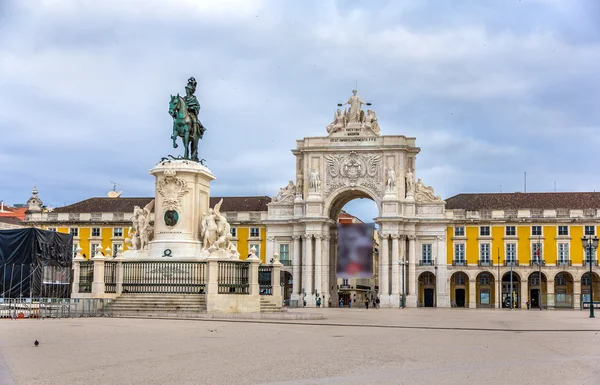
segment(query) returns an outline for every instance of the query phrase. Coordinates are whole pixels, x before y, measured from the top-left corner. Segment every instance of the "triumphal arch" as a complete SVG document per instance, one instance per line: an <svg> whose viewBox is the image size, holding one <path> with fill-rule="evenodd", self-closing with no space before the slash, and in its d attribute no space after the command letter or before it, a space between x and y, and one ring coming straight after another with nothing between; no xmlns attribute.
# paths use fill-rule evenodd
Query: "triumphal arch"
<svg viewBox="0 0 600 385"><path fill-rule="evenodd" d="M305 138L296 141L296 147L292 152L296 158L295 183L292 179L273 199L268 208L267 233L267 256L279 252L279 245L288 243L291 262L290 271L293 283L292 298L307 306L315 306L316 298L325 296L324 305L337 303L336 263L337 259L337 217L345 204L356 198L368 198L377 204L379 215L374 220L378 226L379 241L377 281L376 291L382 307L399 307L403 282L407 306L418 306L419 290L427 290L427 284L435 288L435 293L427 292L438 307L450 306L446 288L446 233L445 202L417 176L416 158L421 149L416 146L416 139L399 135L382 135L376 114L354 89L353 94L345 104L339 104L333 120L326 128L326 136ZM426 282L418 277L434 277L435 282ZM408 261L402 270L401 261ZM404 281L400 272L405 271Z"/></svg>

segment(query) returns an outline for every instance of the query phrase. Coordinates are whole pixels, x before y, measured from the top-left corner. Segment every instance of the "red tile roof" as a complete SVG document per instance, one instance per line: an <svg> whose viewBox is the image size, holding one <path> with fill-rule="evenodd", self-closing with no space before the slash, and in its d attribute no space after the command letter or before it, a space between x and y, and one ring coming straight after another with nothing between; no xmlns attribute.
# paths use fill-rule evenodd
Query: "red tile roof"
<svg viewBox="0 0 600 385"><path fill-rule="evenodd" d="M595 209L600 208L600 193L596 192L548 192L544 193L503 193L459 194L447 199L446 200L446 209L452 210L457 209L461 209L470 211L483 210L538 209Z"/></svg>
<svg viewBox="0 0 600 385"><path fill-rule="evenodd" d="M55 213L80 213L119 212L128 213L133 212L134 206L144 207L154 198L150 197L135 197L130 198L122 197L117 198L99 197L87 199L70 205L56 208L52 211ZM210 197L210 207L214 207L223 198L221 210L223 212L267 211L267 203L271 202L271 198L266 196L255 196L251 197Z"/></svg>

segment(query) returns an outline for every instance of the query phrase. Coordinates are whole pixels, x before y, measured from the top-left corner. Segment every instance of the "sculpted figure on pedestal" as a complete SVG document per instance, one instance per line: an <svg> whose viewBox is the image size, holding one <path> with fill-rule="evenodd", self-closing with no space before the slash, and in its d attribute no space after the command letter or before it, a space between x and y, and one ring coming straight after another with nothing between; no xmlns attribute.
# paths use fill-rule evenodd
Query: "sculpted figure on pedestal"
<svg viewBox="0 0 600 385"><path fill-rule="evenodd" d="M143 209L138 206L134 206L134 214L131 219L134 232L132 239L132 248L135 250L143 250L147 249L149 241L152 239L153 233L153 229L151 216L151 212L154 206L154 200L150 201Z"/></svg>
<svg viewBox="0 0 600 385"><path fill-rule="evenodd" d="M423 183L421 178L419 178L416 185L416 199L419 201L441 201L441 197L434 194L434 190L431 186L427 186Z"/></svg>
<svg viewBox="0 0 600 385"><path fill-rule="evenodd" d="M219 211L224 199L221 199L215 206L213 210L209 208L208 213L204 214L201 221L201 228L200 232L203 244L203 250L207 250L210 252L217 250L221 250L237 252L235 245L231 241L232 238L230 229L230 225L227 220Z"/></svg>
<svg viewBox="0 0 600 385"><path fill-rule="evenodd" d="M198 142L203 136L206 129L198 119L198 114L201 107L195 95L197 83L194 77L190 77L186 86L186 96L182 98L179 94L175 95L171 95L169 106L169 114L173 119L173 132L171 136L173 143L173 148L177 148L176 138L181 137L185 148L183 158L195 161L199 161L198 152Z"/></svg>
<svg viewBox="0 0 600 385"><path fill-rule="evenodd" d="M376 113L372 110L368 109L366 114L362 114L362 117L361 122L363 123L363 127L367 129L370 129L374 134L379 135L380 135L380 129L379 125L377 121Z"/></svg>
<svg viewBox="0 0 600 385"><path fill-rule="evenodd" d="M392 167L388 167L387 172L386 185L386 189L389 191L393 191L396 186L396 175L394 170Z"/></svg>
<svg viewBox="0 0 600 385"><path fill-rule="evenodd" d="M346 105L350 105L347 115L348 122L359 122L362 104L368 104L364 102L357 93L357 89L352 91L353 94L345 104Z"/></svg>
<svg viewBox="0 0 600 385"><path fill-rule="evenodd" d="M327 126L327 131L330 135L334 133L343 129L346 125L346 118L344 114L342 113L341 109L337 109L336 113L334 115L334 121Z"/></svg>
<svg viewBox="0 0 600 385"><path fill-rule="evenodd" d="M414 194L414 177L411 171L409 169L405 176L406 180L406 196L413 196Z"/></svg>
<svg viewBox="0 0 600 385"><path fill-rule="evenodd" d="M274 197L272 198L272 202L281 202L288 201L293 202L293 201L295 197L296 190L296 186L294 185L293 181L290 180L287 186L282 188L280 188L280 192Z"/></svg>
<svg viewBox="0 0 600 385"><path fill-rule="evenodd" d="M312 169L310 173L309 183L309 187L310 191L314 192L318 192L320 188L320 179L318 171L314 169Z"/></svg>

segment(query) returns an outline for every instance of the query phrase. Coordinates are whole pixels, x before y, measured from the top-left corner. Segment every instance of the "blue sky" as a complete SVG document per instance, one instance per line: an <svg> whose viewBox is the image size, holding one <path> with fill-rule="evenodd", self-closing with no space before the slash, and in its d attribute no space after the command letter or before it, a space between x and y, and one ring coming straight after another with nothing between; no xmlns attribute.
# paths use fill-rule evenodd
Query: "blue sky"
<svg viewBox="0 0 600 385"><path fill-rule="evenodd" d="M212 186L212 195L275 195L294 175L294 158L290 151L301 137L323 135L337 103L348 98L357 81L360 96L373 102L383 134L415 136L421 151L417 161L417 176L444 198L463 192L523 191L523 172L528 173L528 191L559 191L600 191L597 174L600 121L600 78L597 72L600 55L600 5L594 0L353 1L181 0L32 0L22 1L0 0L0 160L3 176L0 198L10 204L26 202L35 183L45 204L58 206L95 196L105 196L115 181L125 197L153 195L153 178L147 171L164 155L177 153L170 147L171 119L167 113L169 94L182 93L188 76L197 78L202 121L208 129L199 151L217 177ZM349 210L366 220L375 215L374 204L362 200L349 203Z"/></svg>

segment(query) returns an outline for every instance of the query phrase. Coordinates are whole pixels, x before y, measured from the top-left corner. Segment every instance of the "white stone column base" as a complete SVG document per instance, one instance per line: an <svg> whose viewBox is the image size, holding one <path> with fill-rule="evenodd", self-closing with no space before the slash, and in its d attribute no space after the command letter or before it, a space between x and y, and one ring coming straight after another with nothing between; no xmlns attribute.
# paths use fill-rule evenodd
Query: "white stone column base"
<svg viewBox="0 0 600 385"><path fill-rule="evenodd" d="M451 307L450 303L450 299L449 295L445 294L438 294L436 299L437 301L437 307L442 308L449 308ZM473 305L475 309L476 306L477 305Z"/></svg>
<svg viewBox="0 0 600 385"><path fill-rule="evenodd" d="M409 294L411 295L406 295L406 307L416 308L417 306L417 296L414 294Z"/></svg>
<svg viewBox="0 0 600 385"><path fill-rule="evenodd" d="M400 308L401 306L401 295L395 294L391 294L389 297L389 306L387 307L394 308Z"/></svg>

